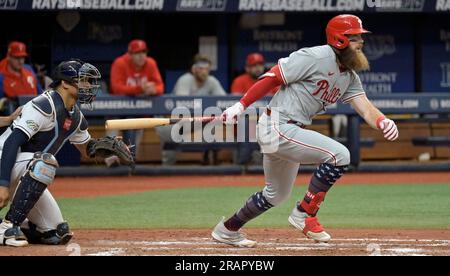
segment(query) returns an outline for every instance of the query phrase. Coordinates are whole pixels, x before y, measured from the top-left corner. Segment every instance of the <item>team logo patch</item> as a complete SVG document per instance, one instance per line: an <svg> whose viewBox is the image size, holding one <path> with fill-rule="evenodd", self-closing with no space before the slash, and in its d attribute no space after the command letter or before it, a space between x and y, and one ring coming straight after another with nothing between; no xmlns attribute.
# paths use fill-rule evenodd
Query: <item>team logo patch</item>
<svg viewBox="0 0 450 276"><path fill-rule="evenodd" d="M70 129L72 122L72 120L68 118L66 118L64 122L63 128L68 131Z"/></svg>
<svg viewBox="0 0 450 276"><path fill-rule="evenodd" d="M39 130L39 126L35 121L31 120L27 120L26 123L28 128L34 131L38 131Z"/></svg>

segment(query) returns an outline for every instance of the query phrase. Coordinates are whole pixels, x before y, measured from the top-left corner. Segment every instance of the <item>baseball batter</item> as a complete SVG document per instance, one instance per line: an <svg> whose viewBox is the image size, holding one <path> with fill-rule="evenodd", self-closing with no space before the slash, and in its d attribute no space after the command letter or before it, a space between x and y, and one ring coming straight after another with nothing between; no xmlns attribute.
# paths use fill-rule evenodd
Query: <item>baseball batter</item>
<svg viewBox="0 0 450 276"><path fill-rule="evenodd" d="M0 244L19 247L32 243L36 243L54 245L67 243L72 237L68 224L64 220L57 203L46 187L53 182L58 164L55 156L62 146L68 141L76 146L82 152L87 152L87 156L94 157L100 140L92 139L88 131L87 121L78 107L77 102L89 104L95 99L100 73L93 65L77 60L64 61L56 67L51 89L24 105L20 114L0 137L1 162L0 167L0 208L6 207L11 194L11 204L5 218L0 224Z"/></svg>
<svg viewBox="0 0 450 276"><path fill-rule="evenodd" d="M383 115L367 98L359 77L356 72L369 69L369 64L362 50L364 42L361 34L370 33L363 28L361 19L353 15L340 15L331 19L326 27L327 45L301 49L292 53L289 57L280 59L277 65L264 75L260 79L243 97L239 102L223 112L222 119L227 123L234 123L238 116L242 114L246 108L276 86L281 85L258 123L258 141L264 153L265 188L251 196L240 210L227 220L220 221L211 234L213 239L219 242L240 247L253 247L257 242L248 239L239 231L246 223L287 199L290 195L300 164L319 164L311 179L306 194L293 210L288 220L294 227L300 229L307 237L319 242L328 242L331 238L319 222L317 216L320 206L329 190L346 171L350 162L350 153L345 146L328 137L305 128L317 114L324 112L328 106L340 100L345 103L349 103L370 126L383 132L385 138L390 141L396 140L399 133L394 122ZM275 140L276 147L272 146Z"/></svg>

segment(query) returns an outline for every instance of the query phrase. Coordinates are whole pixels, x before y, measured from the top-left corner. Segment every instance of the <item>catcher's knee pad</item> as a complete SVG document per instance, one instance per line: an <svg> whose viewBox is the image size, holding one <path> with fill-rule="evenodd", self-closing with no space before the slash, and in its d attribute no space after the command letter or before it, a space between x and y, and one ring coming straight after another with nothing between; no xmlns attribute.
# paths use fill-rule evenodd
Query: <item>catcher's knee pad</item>
<svg viewBox="0 0 450 276"><path fill-rule="evenodd" d="M29 171L30 177L39 182L48 186L53 182L56 173L56 169L59 165L56 159L53 155L49 153L44 153L38 152L34 154L33 159L30 164ZM25 173L24 177L27 175Z"/></svg>
<svg viewBox="0 0 450 276"><path fill-rule="evenodd" d="M31 160L27 171L21 178L17 188L9 211L6 216L6 219L10 221L15 225L19 226L25 219L31 210L39 199L47 187L49 185L53 182L58 164L56 159L51 153L41 153L39 152L34 154L33 160Z"/></svg>
<svg viewBox="0 0 450 276"><path fill-rule="evenodd" d="M73 236L73 234L70 230L68 223L64 222L57 225L56 229L44 232L38 231L36 225L30 222L28 222L29 229L24 227L21 229L27 238L29 243L32 244L58 245L65 245L70 241Z"/></svg>

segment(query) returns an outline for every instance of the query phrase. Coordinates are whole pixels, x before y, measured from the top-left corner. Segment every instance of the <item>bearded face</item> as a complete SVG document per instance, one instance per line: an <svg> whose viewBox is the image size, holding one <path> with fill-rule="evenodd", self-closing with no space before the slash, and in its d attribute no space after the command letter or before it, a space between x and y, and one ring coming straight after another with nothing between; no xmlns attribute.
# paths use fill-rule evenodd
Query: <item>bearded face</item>
<svg viewBox="0 0 450 276"><path fill-rule="evenodd" d="M340 63L345 67L351 70L358 72L368 70L370 69L369 61L365 55L362 50L364 41L360 35L353 35L349 37L350 43L348 47L344 49L339 51L337 56Z"/></svg>

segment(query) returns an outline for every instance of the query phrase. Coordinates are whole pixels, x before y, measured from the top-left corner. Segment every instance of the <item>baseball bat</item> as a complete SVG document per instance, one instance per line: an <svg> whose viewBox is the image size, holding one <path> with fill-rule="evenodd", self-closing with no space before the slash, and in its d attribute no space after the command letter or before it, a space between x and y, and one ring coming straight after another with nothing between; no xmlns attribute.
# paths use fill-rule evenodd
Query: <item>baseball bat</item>
<svg viewBox="0 0 450 276"><path fill-rule="evenodd" d="M178 118L174 119L170 118L144 118L124 119L106 120L105 125L106 130L125 130L139 129L154 128L159 126L170 125L175 124L179 122L197 122L206 123L210 122L220 117L204 117L182 118Z"/></svg>

